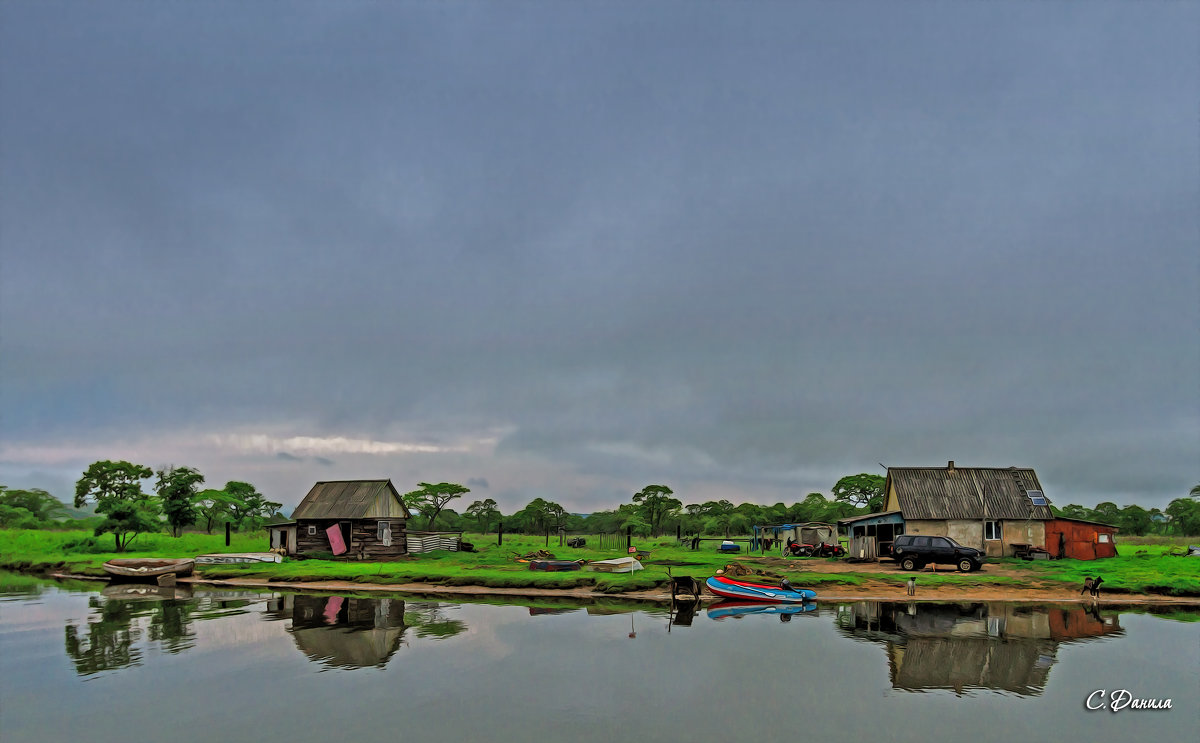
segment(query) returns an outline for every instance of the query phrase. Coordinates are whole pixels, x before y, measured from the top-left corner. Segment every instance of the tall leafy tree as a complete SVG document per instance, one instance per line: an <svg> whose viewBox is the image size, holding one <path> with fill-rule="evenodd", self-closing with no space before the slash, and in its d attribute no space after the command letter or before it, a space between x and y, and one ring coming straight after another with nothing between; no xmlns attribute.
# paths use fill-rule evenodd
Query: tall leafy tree
<svg viewBox="0 0 1200 743"><path fill-rule="evenodd" d="M184 527L194 524L198 517L195 503L198 493L199 485L204 482L204 477L195 468L170 466L159 470L157 474L156 490L161 502L161 507L173 536L178 537Z"/></svg>
<svg viewBox="0 0 1200 743"><path fill-rule="evenodd" d="M1171 525L1180 535L1191 536L1200 535L1200 502L1190 498L1177 498L1169 503L1164 512L1172 517Z"/></svg>
<svg viewBox="0 0 1200 743"><path fill-rule="evenodd" d="M871 512L877 511L882 508L884 499L883 491L886 480L884 476L862 473L861 474L843 477L836 483L831 491L835 501L848 503L857 508L866 508Z"/></svg>
<svg viewBox="0 0 1200 743"><path fill-rule="evenodd" d="M452 500L470 492L470 489L460 484L443 482L435 484L419 482L419 489L406 493L403 497L405 504L412 510L417 510L428 519L426 528L433 529L438 515L445 506Z"/></svg>
<svg viewBox="0 0 1200 743"><path fill-rule="evenodd" d="M648 524L652 536L661 535L665 519L678 514L683 505L681 501L673 497L673 491L670 487L663 485L648 485L633 495L632 499L642 520Z"/></svg>
<svg viewBox="0 0 1200 743"><path fill-rule="evenodd" d="M1120 530L1124 534L1142 536L1148 533L1154 526L1149 512L1137 505L1131 505L1121 510L1119 521Z"/></svg>
<svg viewBox="0 0 1200 743"><path fill-rule="evenodd" d="M500 512L497 507L497 503L493 499L489 498L481 501L475 501L465 510L465 514L469 517L475 520L478 527L481 533L487 533L487 529L489 524L500 516Z"/></svg>
<svg viewBox="0 0 1200 743"><path fill-rule="evenodd" d="M151 497L142 490L141 481L149 478L154 474L150 468L125 461L116 462L105 460L91 464L76 485L74 504L76 508L83 507L88 500L96 502L95 510L106 518L95 528L95 535L113 533L117 552L123 552L139 533L158 530L161 526L158 508Z"/></svg>
<svg viewBox="0 0 1200 743"><path fill-rule="evenodd" d="M225 507L236 528L241 531L247 528L252 530L259 528L266 519L278 512L282 504L269 501L251 484L239 481L230 481L225 484L224 491L226 495Z"/></svg>
<svg viewBox="0 0 1200 743"><path fill-rule="evenodd" d="M216 489L207 489L197 494L194 505L199 521L203 522L206 533L211 534L215 525L225 518L230 517L230 506L232 498L225 491Z"/></svg>

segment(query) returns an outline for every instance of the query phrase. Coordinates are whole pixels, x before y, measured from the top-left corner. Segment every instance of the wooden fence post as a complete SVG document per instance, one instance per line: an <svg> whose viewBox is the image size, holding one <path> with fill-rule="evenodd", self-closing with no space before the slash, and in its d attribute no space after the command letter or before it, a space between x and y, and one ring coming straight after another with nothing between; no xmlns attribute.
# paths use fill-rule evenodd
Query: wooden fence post
<svg viewBox="0 0 1200 743"><path fill-rule="evenodd" d="M231 524L227 521L225 524L225 544L227 547L230 546L231 540Z"/></svg>
<svg viewBox="0 0 1200 743"><path fill-rule="evenodd" d="M632 527L627 525L626 544L627 551L632 545Z"/></svg>
<svg viewBox="0 0 1200 743"><path fill-rule="evenodd" d="M502 521L498 523L498 546L503 544L503 523Z"/></svg>

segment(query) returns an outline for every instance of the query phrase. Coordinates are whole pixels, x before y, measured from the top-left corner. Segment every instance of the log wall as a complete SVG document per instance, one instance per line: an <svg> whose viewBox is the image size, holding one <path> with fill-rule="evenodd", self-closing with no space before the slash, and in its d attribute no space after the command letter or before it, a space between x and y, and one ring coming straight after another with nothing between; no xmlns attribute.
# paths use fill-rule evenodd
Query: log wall
<svg viewBox="0 0 1200 743"><path fill-rule="evenodd" d="M405 536L406 520L401 518L377 519L370 518L351 520L304 519L298 521L296 541L298 554L332 551L325 530L333 524L342 524L342 537L346 542L348 551L334 559L343 560L385 560L398 558L407 554L407 544ZM378 537L378 524L381 520L391 523L392 545L386 547ZM309 526L315 526L316 534L309 535Z"/></svg>

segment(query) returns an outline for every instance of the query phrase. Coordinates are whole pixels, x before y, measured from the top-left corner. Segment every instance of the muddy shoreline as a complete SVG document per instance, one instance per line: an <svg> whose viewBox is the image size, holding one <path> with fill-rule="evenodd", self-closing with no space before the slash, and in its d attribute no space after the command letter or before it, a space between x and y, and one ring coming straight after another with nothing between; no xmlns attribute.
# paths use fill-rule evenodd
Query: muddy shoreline
<svg viewBox="0 0 1200 743"><path fill-rule="evenodd" d="M1102 606L1143 606L1200 607L1200 597L1183 597L1140 594L1103 594L1095 601L1070 587L1038 585L1025 588L939 585L918 587L916 595L908 597L904 586L880 581L867 581L864 585L831 587L818 592L817 603L835 603L864 600L890 601L1072 603L1087 604L1097 603ZM586 601L601 600L669 604L671 597L666 590L635 591L613 594L584 589L494 588L483 586L443 586L429 583L367 584L344 581L271 581L256 579L207 579L200 574L178 579L181 584L238 588L258 588L303 591L370 593L397 593L434 597L497 597L543 599L562 598ZM50 573L49 578L109 582L107 577L59 573ZM719 599L704 591L702 602L711 603Z"/></svg>

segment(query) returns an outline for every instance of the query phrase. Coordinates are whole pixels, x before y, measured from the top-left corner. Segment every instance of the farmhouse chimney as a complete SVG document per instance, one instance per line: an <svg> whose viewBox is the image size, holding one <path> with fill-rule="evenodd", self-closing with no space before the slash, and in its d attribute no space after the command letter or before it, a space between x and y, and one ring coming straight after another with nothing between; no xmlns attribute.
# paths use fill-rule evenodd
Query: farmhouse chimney
<svg viewBox="0 0 1200 743"><path fill-rule="evenodd" d="M948 472L953 473L955 470L955 464L953 460L949 460L948 462L947 469Z"/></svg>

